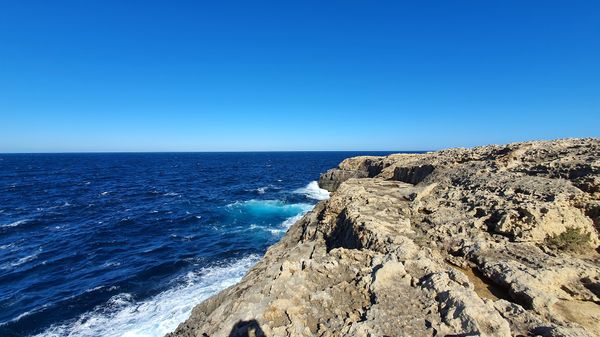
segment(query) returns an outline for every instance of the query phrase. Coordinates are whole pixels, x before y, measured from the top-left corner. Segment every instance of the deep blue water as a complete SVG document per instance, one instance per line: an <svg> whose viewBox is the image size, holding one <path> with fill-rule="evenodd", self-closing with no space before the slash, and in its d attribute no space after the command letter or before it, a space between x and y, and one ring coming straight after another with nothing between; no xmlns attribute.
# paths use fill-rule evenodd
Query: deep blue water
<svg viewBox="0 0 600 337"><path fill-rule="evenodd" d="M0 154L0 336L160 336L172 330L188 316L193 306L212 294L236 282L285 231L290 224L326 195L313 183L321 172L335 166L346 157L365 153L335 152L274 153L195 153L105 154Z"/></svg>

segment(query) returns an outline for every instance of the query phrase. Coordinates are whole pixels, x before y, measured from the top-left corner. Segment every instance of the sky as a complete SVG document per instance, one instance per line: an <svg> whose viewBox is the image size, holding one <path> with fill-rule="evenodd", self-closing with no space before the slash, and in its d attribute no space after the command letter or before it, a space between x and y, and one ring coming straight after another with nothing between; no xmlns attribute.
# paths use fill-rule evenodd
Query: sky
<svg viewBox="0 0 600 337"><path fill-rule="evenodd" d="M256 1L48 1L0 0L0 152L177 151L422 150L569 137L600 137L600 2L596 1Z"/></svg>

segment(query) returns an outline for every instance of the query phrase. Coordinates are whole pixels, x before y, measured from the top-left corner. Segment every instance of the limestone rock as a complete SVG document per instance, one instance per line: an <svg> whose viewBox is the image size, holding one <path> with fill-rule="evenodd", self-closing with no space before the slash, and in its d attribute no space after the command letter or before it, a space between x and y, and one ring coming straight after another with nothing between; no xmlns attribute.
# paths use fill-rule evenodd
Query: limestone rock
<svg viewBox="0 0 600 337"><path fill-rule="evenodd" d="M320 185L333 193L289 229L284 238L268 250L264 257L240 282L198 305L187 320L168 336L365 336L438 336L442 335L483 336L537 335L544 336L600 336L600 263L598 231L600 224L600 139L568 139L546 142L530 142L462 149L449 149L431 153L349 158L320 177ZM592 235L581 253L556 251L547 247L544 240L548 235L563 233L568 227L578 227Z"/></svg>

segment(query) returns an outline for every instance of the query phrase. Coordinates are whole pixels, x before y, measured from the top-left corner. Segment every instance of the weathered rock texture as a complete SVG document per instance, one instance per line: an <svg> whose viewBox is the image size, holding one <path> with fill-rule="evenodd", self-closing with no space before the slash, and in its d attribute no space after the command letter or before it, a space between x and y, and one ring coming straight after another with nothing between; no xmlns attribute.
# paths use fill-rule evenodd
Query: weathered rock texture
<svg viewBox="0 0 600 337"><path fill-rule="evenodd" d="M600 336L600 256L597 251L600 220L600 139L574 139L546 142L532 142L464 149L451 149L425 154L400 154L383 157L360 157L348 159L321 176L320 184L333 192L330 199L322 202L293 226L279 243L270 248L263 259L239 283L198 305L188 320L169 336L392 336L494 336L529 335L556 336ZM569 227L581 228L592 234L588 246L581 254L550 250L543 243L548 234L564 232Z"/></svg>

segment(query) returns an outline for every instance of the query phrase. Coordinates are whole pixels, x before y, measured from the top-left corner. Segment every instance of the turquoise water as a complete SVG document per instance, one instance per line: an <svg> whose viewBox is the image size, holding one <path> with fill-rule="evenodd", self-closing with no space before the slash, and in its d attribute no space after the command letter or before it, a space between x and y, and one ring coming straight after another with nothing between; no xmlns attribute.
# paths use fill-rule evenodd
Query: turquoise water
<svg viewBox="0 0 600 337"><path fill-rule="evenodd" d="M321 172L335 166L343 159L359 153L327 152L301 153L172 153L140 154L56 154L0 155L0 336L162 336L187 318L193 306L214 293L238 281L271 245L279 240L288 228L317 202L327 198L327 192L319 189L315 181Z"/></svg>

